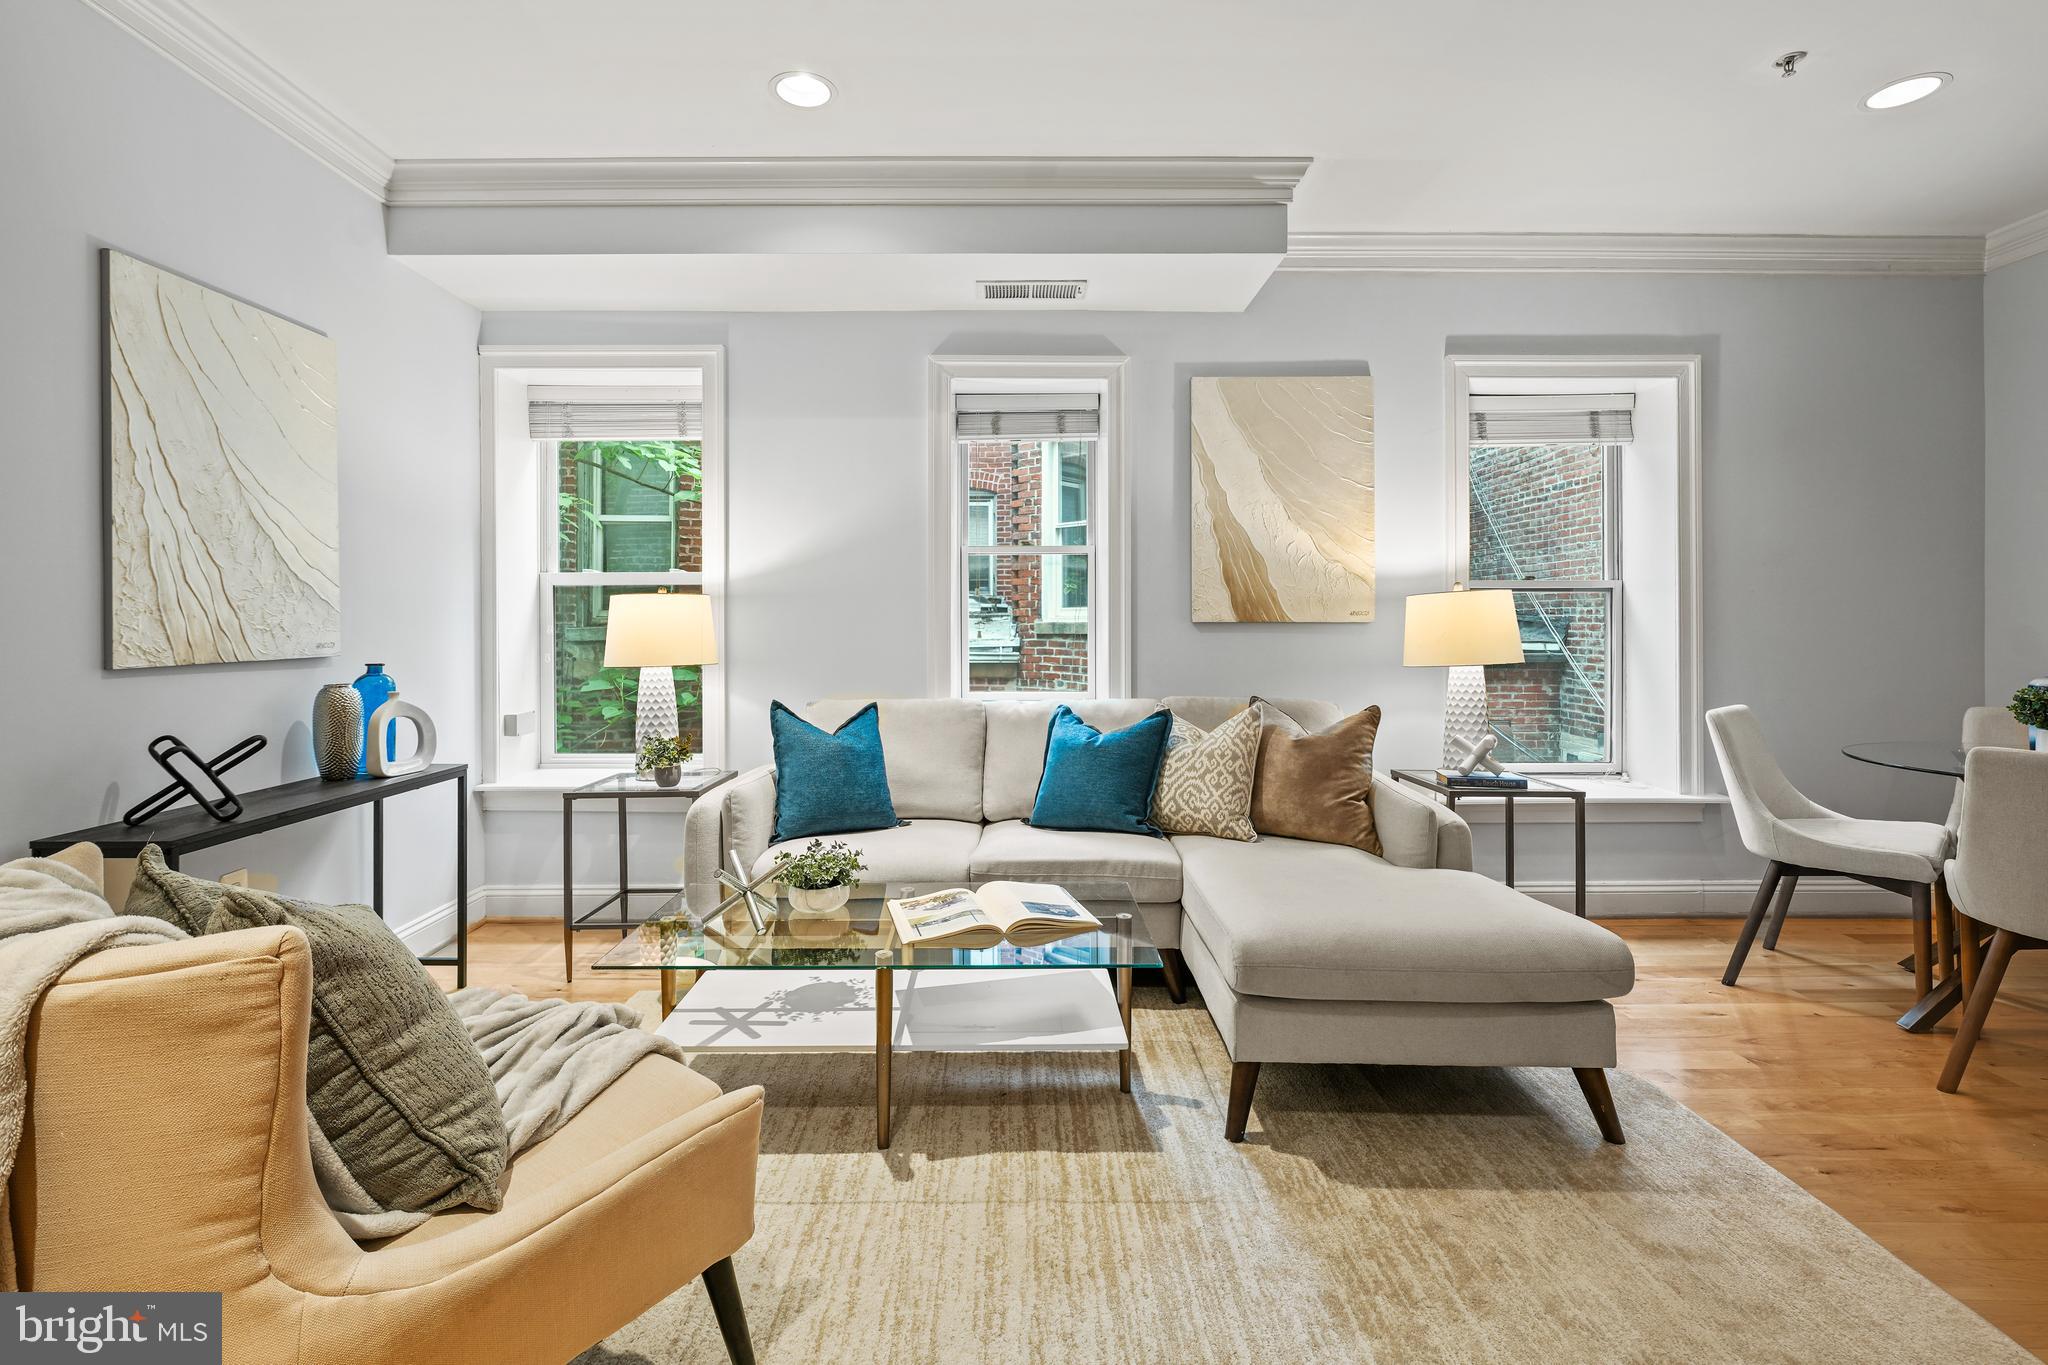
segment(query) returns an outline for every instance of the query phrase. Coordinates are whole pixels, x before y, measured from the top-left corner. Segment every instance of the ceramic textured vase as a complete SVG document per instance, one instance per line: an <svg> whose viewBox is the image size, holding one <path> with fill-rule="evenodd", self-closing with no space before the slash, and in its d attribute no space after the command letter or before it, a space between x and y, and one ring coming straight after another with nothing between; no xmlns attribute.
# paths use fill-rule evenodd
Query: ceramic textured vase
<svg viewBox="0 0 2048 1365"><path fill-rule="evenodd" d="M785 888L787 900L794 911L806 914L830 914L843 908L850 898L852 889L850 885L843 885L821 888L805 888L791 887Z"/></svg>
<svg viewBox="0 0 2048 1365"><path fill-rule="evenodd" d="M321 777L328 781L350 780L358 775L362 758L363 720L361 695L351 684L329 683L320 688L314 699L311 726L316 767Z"/></svg>
<svg viewBox="0 0 2048 1365"><path fill-rule="evenodd" d="M363 733L357 770L358 775L368 775L369 735L369 720L381 705L397 693L397 682L385 672L382 663L370 663L353 684L361 699ZM382 731L384 755L387 760L396 759L396 734L393 726Z"/></svg>
<svg viewBox="0 0 2048 1365"><path fill-rule="evenodd" d="M373 735L384 735L388 746L374 747L367 758L368 774L379 779L419 772L430 765L434 757L437 737L433 722L426 712L394 691L371 715L367 729ZM418 741L414 752L401 758L395 755L397 721L411 720L417 732Z"/></svg>

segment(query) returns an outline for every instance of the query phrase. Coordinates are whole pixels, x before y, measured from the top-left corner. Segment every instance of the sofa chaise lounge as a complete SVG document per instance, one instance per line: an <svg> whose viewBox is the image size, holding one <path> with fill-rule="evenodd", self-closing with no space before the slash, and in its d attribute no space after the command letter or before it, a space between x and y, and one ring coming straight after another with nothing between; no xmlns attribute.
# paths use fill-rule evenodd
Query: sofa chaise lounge
<svg viewBox="0 0 2048 1365"><path fill-rule="evenodd" d="M1372 801L1384 857L1343 846L1268 836L1249 843L1191 834L1166 837L1040 829L1027 823L1039 783L1053 699L879 700L879 720L897 828L840 836L860 849L872 880L946 885L984 879L1113 879L1127 883L1165 963L1169 994L1180 1003L1191 975L1233 1061L1225 1137L1242 1141L1260 1065L1266 1062L1568 1067L1574 1070L1605 1140L1624 1140L1604 1075L1616 1058L1613 1000L1633 988L1633 957L1618 936L1473 872L1470 828L1454 813L1376 776ZM774 855L776 773L771 764L745 772L693 805L686 822L687 895L693 911L707 913L722 895L714 876L729 851L758 872ZM1080 717L1104 731L1131 724L1163 706L1208 730L1248 703L1242 696L1070 702ZM1340 720L1342 710L1319 700L1269 700L1312 732ZM868 703L863 699L815 702L801 714L832 730Z"/></svg>

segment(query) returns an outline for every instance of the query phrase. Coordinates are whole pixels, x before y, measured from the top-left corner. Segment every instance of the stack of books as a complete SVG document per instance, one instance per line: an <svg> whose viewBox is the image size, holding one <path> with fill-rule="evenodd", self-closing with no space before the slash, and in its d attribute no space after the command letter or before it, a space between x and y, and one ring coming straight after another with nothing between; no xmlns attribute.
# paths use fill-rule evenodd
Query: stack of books
<svg viewBox="0 0 2048 1365"><path fill-rule="evenodd" d="M1496 773L1481 771L1466 774L1450 769L1439 769L1435 771L1439 780L1448 786L1492 790L1526 790L1529 784L1526 776L1514 773Z"/></svg>

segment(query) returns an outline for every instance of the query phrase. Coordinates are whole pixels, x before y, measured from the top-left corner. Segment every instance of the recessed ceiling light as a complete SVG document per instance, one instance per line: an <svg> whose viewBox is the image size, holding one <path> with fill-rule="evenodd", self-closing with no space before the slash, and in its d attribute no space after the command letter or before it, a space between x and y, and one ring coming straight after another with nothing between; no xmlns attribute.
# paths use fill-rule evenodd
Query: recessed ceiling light
<svg viewBox="0 0 2048 1365"><path fill-rule="evenodd" d="M1912 76L1887 84L1867 97L1864 103L1867 108L1878 110L1895 108L1921 100L1934 93L1954 78L1948 72L1929 72Z"/></svg>
<svg viewBox="0 0 2048 1365"><path fill-rule="evenodd" d="M807 71L790 71L778 75L771 81L771 88L778 97L787 103L800 108L814 108L825 105L834 95L834 86L822 76Z"/></svg>

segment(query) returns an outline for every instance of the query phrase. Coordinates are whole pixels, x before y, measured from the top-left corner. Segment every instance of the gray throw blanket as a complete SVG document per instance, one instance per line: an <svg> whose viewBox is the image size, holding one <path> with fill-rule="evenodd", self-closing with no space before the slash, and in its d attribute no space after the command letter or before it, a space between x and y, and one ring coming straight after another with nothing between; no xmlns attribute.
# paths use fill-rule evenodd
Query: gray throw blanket
<svg viewBox="0 0 2048 1365"><path fill-rule="evenodd" d="M641 1059L655 1053L680 1060L682 1054L673 1042L638 1028L638 1014L625 1005L528 999L521 995L472 986L452 994L449 1000L485 1059L507 1123L509 1152L513 1157L557 1131L594 1098ZM315 1124L310 1126L316 1173L329 1206L352 1237L363 1240L393 1236L426 1222L430 1214L382 1210L351 1176Z"/></svg>
<svg viewBox="0 0 2048 1365"><path fill-rule="evenodd" d="M25 1052L29 1019L44 991L78 960L106 948L172 942L189 936L162 919L114 914L91 876L61 861L29 858L0 865L0 1292L17 1288L5 1197L24 1124L27 1092ZM638 1016L624 1005L528 999L483 988L470 988L451 995L451 1002L485 1058L507 1121L510 1153L515 1155L557 1131L605 1088L646 1055L682 1056L672 1042L638 1028ZM350 1175L318 1128L309 1118L313 1161L324 1196L345 1230L359 1240L394 1236L427 1221L428 1214L380 1209Z"/></svg>

